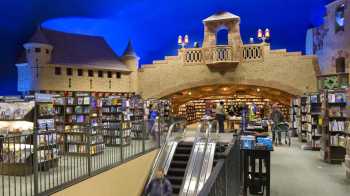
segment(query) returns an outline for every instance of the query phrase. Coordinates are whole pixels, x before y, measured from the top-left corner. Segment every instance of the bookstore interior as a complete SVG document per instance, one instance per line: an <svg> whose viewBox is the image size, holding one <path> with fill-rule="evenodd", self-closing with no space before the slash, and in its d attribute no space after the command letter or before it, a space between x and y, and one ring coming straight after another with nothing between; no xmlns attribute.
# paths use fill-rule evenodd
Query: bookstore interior
<svg viewBox="0 0 350 196"><path fill-rule="evenodd" d="M28 175L38 176L38 172L48 172L47 180L51 171L57 172L79 161L83 158L88 157L86 165L91 169L92 159L103 165L107 161L106 168L110 169L120 163L108 165L110 154L120 156L123 163L126 151L122 148L135 147L135 142L142 141L143 154L148 139L157 141L159 145L151 149L161 148L160 153L169 152L177 161L174 165L167 159L168 169L179 166L172 173L184 175L187 163L193 144L189 145L182 141L173 146L161 147L161 138L157 138L157 134L171 134L170 124L176 121L185 122L188 129L200 124L214 121L218 107L223 104L225 118L223 138L229 135L230 143L233 136L238 138L239 144L238 152L242 152L242 162L243 187L249 186L251 193L260 193L265 185L269 196L270 176L270 154L274 149L272 136L271 113L275 107L281 112L285 127L284 129L291 145L291 137L301 145L302 150L319 151L319 160L328 165L342 164L344 179L350 178L350 93L348 67L343 57L330 57L336 62L334 74L321 74L317 58L321 59L317 53L307 56L297 52L288 52L284 50L272 50L269 43L264 42L270 35L270 30L258 31L258 36L263 42L243 45L239 32L240 17L227 12L220 12L202 21L206 29L203 47L185 48L184 40L179 36L180 47L178 56L166 57L150 66L138 67L138 58L129 44L118 65L126 70L94 68L75 68L49 64L47 55L51 55L51 51L47 49L45 54L37 54L45 50L33 53L31 47L52 47L46 43L25 43L28 58L40 58L51 70L53 81L63 81L51 86L51 75L40 74L30 67L33 76L37 73L36 79L26 77L28 69L24 67L35 61L17 65L19 72L19 87L28 87L21 96L0 96L0 181L3 187L11 187L11 179L26 180ZM228 27L229 46L220 46L213 42L216 30L223 25ZM264 174L255 174L255 161L247 161L252 158L259 159L259 169L265 166ZM215 50L210 58L205 55L210 50ZM213 153L217 153L220 149L214 145ZM45 187L33 192L46 191L46 182ZM69 178L67 187L74 184ZM296 66L289 73L288 66ZM124 87L126 91L113 90ZM219 176L225 170L216 171ZM113 149L122 149L115 154ZM172 182L179 181L176 175ZM48 187L59 187L58 183ZM206 150L210 141L207 137ZM66 173L59 177L66 179ZM159 153L154 164L160 159ZM74 36L65 35L73 40ZM336 55L342 55L346 52L340 52ZM184 76L179 81L177 76ZM234 51L242 49L242 53ZM213 160L218 157L211 155ZM100 159L104 154L106 159ZM107 91L100 90L108 87ZM224 70L217 71L218 67ZM73 173L77 171L66 170Z"/></svg>

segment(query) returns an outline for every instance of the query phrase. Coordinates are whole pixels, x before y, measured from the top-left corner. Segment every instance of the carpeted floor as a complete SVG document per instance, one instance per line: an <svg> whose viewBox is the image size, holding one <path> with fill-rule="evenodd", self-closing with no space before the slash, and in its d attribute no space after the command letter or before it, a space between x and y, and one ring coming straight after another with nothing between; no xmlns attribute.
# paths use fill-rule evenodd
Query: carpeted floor
<svg viewBox="0 0 350 196"><path fill-rule="evenodd" d="M346 180L344 167L341 165L334 165L323 162L319 159L319 151L309 151L301 150L300 144L295 140L293 138L293 145L290 147L285 146L275 147L275 151L272 154L271 159L271 196L350 196L350 180Z"/></svg>

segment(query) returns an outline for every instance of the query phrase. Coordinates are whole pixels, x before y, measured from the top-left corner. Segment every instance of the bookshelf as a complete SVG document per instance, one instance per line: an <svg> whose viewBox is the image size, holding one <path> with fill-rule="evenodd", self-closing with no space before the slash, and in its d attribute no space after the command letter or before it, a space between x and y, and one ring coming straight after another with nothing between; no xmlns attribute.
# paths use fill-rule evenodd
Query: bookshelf
<svg viewBox="0 0 350 196"><path fill-rule="evenodd" d="M301 110L300 108L301 102L300 104L300 99L298 96L297 98L293 98L291 101L290 112L290 129L292 130L293 134L294 135L298 135L300 132L301 114Z"/></svg>
<svg viewBox="0 0 350 196"><path fill-rule="evenodd" d="M325 161L330 163L334 163L343 162L345 158L346 150L346 138L348 134L347 130L349 129L349 120L346 108L347 104L346 97L346 92L343 88L338 90L324 90L321 94L323 120L322 127L321 150L321 158Z"/></svg>
<svg viewBox="0 0 350 196"><path fill-rule="evenodd" d="M210 114L210 110L211 110L213 105L219 104L222 100L224 103L224 107L226 111L232 106L239 106L244 104L249 105L255 104L257 109L256 117L260 117L267 116L269 112L268 111L269 106L274 103L269 99L257 96L245 95L238 95L236 96L214 97L209 97L190 101L184 104L180 105L178 112L180 116L184 117L191 123L198 121L206 114ZM279 105L280 110L284 115L285 119L289 119L290 105Z"/></svg>
<svg viewBox="0 0 350 196"><path fill-rule="evenodd" d="M308 131L310 128L310 123L311 121L309 113L310 113L310 106L308 103L310 98L308 97L310 96L301 96L300 99L300 129L298 135L299 141L302 142L307 142L307 135Z"/></svg>
<svg viewBox="0 0 350 196"><path fill-rule="evenodd" d="M101 104L101 100L97 98L92 96L88 93L75 93L69 95L66 97L65 116L65 127L64 131L65 137L65 146L67 154L74 155L96 155L104 152L105 145L103 139L103 131L100 126L99 116ZM90 145L90 152L87 151Z"/></svg>
<svg viewBox="0 0 350 196"><path fill-rule="evenodd" d="M133 116L131 116L132 126L131 130L132 138L133 139L143 139L144 135L143 137L144 122L144 114L145 116L144 107L144 101L138 96L132 96L130 99L130 109L133 114Z"/></svg>
<svg viewBox="0 0 350 196"><path fill-rule="evenodd" d="M309 123L307 136L307 140L308 142L311 146L311 150L320 150L321 146L322 129L320 123L320 118L322 109L321 107L322 105L320 95L319 93L313 93L309 95L308 104L310 108L310 110L308 114L309 115L309 119L312 119L307 123Z"/></svg>

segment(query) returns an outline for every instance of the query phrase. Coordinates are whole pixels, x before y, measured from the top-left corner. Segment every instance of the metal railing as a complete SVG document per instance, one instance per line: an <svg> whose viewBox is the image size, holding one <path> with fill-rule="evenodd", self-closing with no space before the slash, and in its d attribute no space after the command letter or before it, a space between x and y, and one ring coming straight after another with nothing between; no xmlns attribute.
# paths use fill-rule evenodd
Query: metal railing
<svg viewBox="0 0 350 196"><path fill-rule="evenodd" d="M239 141L237 138L232 145L233 146L229 146L224 153L224 158L219 160L213 170L210 176L199 193L199 196L240 196L240 150Z"/></svg>
<svg viewBox="0 0 350 196"><path fill-rule="evenodd" d="M111 143L107 144L105 140L105 131L103 127L84 127L66 132L59 132L47 135L47 134L36 133L24 135L10 135L0 136L0 196L26 196L49 195L81 181L117 166L127 161L147 153L159 147L159 140L163 140L164 127L169 125L160 125L158 133L161 135L158 138L150 133L147 121L142 121L137 129L141 134L142 138L133 138L125 139L122 133L117 139L117 144ZM74 144L82 144L80 148L74 148Z"/></svg>
<svg viewBox="0 0 350 196"><path fill-rule="evenodd" d="M245 61L258 61L263 60L264 56L263 49L263 45L259 44L247 44L249 45L244 45L243 48L242 53L244 62Z"/></svg>

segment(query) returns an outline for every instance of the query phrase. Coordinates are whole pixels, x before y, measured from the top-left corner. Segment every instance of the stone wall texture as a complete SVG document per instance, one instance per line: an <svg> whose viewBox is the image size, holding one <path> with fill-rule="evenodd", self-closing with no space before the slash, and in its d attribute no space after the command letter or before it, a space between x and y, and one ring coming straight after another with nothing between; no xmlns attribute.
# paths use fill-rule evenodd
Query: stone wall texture
<svg viewBox="0 0 350 196"><path fill-rule="evenodd" d="M225 84L238 84L262 86L274 88L295 95L300 95L306 92L316 91L317 87L316 77L318 74L318 65L316 56L303 56L298 52L289 53L284 50L270 50L270 46L266 44L264 52L264 59L261 61L243 62L236 66L223 72L217 72L209 69L207 65L203 64L184 65L182 58L182 54L180 49L178 56L166 57L165 60L155 61L150 65L144 65L139 74L139 93L146 98L160 98L165 96L182 90L206 85Z"/></svg>

